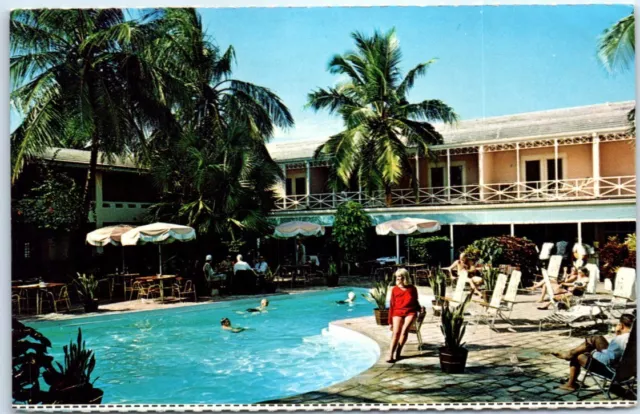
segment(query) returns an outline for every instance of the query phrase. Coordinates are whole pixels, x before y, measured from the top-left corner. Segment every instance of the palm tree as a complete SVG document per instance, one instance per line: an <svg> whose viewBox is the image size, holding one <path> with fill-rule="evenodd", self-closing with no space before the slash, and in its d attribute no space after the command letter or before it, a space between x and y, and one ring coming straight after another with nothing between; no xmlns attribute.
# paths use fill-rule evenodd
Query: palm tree
<svg viewBox="0 0 640 414"><path fill-rule="evenodd" d="M632 66L635 58L635 22L633 10L630 15L626 16L604 31L598 42L598 57L603 65L610 74L620 70L625 70ZM631 126L629 132L635 136L635 108L628 113L628 120Z"/></svg>
<svg viewBox="0 0 640 414"><path fill-rule="evenodd" d="M11 13L11 57L10 70L13 91L11 95L11 103L23 116L23 121L11 135L12 155L12 179L16 179L28 159L43 152L48 147L64 145L91 149L90 164L84 187L80 221L86 222L90 205L90 190L94 185L99 151L109 159L116 155L125 155L134 147L145 141L148 130L161 124L169 131L173 129L164 96L182 93L181 83L171 74L154 65L148 46L154 37L152 25L125 18L124 11L117 9L75 9L69 10L41 9L37 10L16 10Z"/></svg>
<svg viewBox="0 0 640 414"><path fill-rule="evenodd" d="M343 118L345 130L329 138L327 142L317 148L315 156L331 156L330 180L335 186L338 181L347 186L352 176L356 176L361 186L371 191L383 188L389 205L392 187L406 174L410 177L412 187L417 190L416 175L410 165L410 148L414 148L421 157L427 154L429 145L442 143L442 135L433 127L432 122L456 123L458 118L453 109L440 100L431 99L411 104L406 97L417 79L425 74L434 60L418 64L403 77L399 68L402 56L394 29L386 33L376 32L370 37L358 32L351 35L356 45L356 51L334 56L330 61L328 67L329 72L349 78L337 86L313 91L308 96L308 106L315 110L326 109L332 114L337 114Z"/></svg>
<svg viewBox="0 0 640 414"><path fill-rule="evenodd" d="M196 226L201 233L212 232L229 235L234 239L236 230L265 230L268 226L266 214L273 205L273 189L281 177L281 170L271 158L265 145L273 135L274 127L288 128L293 125L293 119L289 111L276 94L267 88L231 78L235 52L231 46L223 51L213 44L204 33L199 15L192 9L170 9L160 11L157 23L171 40L164 43L167 49L157 51L158 58L163 60L167 68L181 78L188 79L190 87L188 99L179 102L175 111L175 117L180 127L178 137L154 136L150 143L153 154L152 171L159 185L167 189L162 201L152 208L152 214L159 219L166 218Z"/></svg>

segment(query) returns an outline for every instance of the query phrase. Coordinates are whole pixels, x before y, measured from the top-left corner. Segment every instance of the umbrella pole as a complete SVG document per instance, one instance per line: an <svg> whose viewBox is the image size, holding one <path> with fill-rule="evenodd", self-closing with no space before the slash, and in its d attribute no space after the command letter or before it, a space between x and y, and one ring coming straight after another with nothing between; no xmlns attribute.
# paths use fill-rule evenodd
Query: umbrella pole
<svg viewBox="0 0 640 414"><path fill-rule="evenodd" d="M121 249L122 251L122 269L123 273L125 273L124 268L125 270L125 257L124 248L122 245Z"/></svg>
<svg viewBox="0 0 640 414"><path fill-rule="evenodd" d="M399 266L401 264L400 261L400 246L399 235L396 235L396 262Z"/></svg>
<svg viewBox="0 0 640 414"><path fill-rule="evenodd" d="M158 247L159 253L159 274L162 275L162 255L161 246L159 243Z"/></svg>

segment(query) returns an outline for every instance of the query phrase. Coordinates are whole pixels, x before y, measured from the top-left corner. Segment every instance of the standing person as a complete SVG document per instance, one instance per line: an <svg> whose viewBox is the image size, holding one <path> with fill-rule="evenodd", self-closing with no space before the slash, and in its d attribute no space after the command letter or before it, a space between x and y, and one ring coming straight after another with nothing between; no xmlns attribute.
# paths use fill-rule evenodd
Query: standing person
<svg viewBox="0 0 640 414"><path fill-rule="evenodd" d="M211 263L212 261L212 255L207 255L205 259L205 263L203 266L203 277L197 279L201 282L198 285L199 289L198 295L205 296L211 293L211 282L213 281L215 272Z"/></svg>
<svg viewBox="0 0 640 414"><path fill-rule="evenodd" d="M610 374L609 370L614 368L622 356L629 340L630 332L634 322L634 317L629 314L622 314L615 330L615 336L610 343L602 336L594 336L586 338L583 344L567 352L555 352L551 353L558 358L569 361L569 380L558 388L575 392L576 388L576 384L581 368L586 366L591 359L590 369L594 372L604 375ZM591 355L593 350L597 351Z"/></svg>
<svg viewBox="0 0 640 414"><path fill-rule="evenodd" d="M303 241L299 238L297 239L296 252L296 264L298 265L302 265L306 263L306 248L302 242Z"/></svg>
<svg viewBox="0 0 640 414"><path fill-rule="evenodd" d="M395 271L396 285L391 292L391 296L389 314L389 324L392 331L392 339L389 351L389 355L386 362L393 363L400 358L402 349L407 340L409 328L416 318L420 307L418 299L418 292L415 286L411 285L409 273L405 268Z"/></svg>

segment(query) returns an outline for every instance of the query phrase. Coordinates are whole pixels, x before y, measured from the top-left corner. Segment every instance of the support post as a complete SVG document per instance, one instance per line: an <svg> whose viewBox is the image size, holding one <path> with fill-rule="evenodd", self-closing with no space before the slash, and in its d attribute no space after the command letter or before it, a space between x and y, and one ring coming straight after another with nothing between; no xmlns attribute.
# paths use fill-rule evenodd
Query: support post
<svg viewBox="0 0 640 414"><path fill-rule="evenodd" d="M481 201L485 200L484 199L484 184L485 186L484 179L484 145L480 145L478 151L478 160L479 182L479 196Z"/></svg>
<svg viewBox="0 0 640 414"><path fill-rule="evenodd" d="M582 222L577 222L577 230L578 238L577 242L578 244L582 244Z"/></svg>
<svg viewBox="0 0 640 414"><path fill-rule="evenodd" d="M286 209L287 207L287 190L286 186L287 174L287 168L286 164L282 164L281 167L283 174L282 188L283 200L283 208Z"/></svg>
<svg viewBox="0 0 640 414"><path fill-rule="evenodd" d="M100 171L96 171L95 178L95 212L96 228L100 228L103 226L104 218L101 213L103 204L103 173Z"/></svg>
<svg viewBox="0 0 640 414"><path fill-rule="evenodd" d="M515 227L514 223L511 223L510 226L510 234L513 238L515 235Z"/></svg>
<svg viewBox="0 0 640 414"><path fill-rule="evenodd" d="M521 177L520 156L520 148L519 143L516 143L516 185L517 197L518 201L520 199Z"/></svg>
<svg viewBox="0 0 640 414"><path fill-rule="evenodd" d="M310 189L311 185L310 181L311 177L310 172L310 165L309 160L305 161L306 171L306 202L307 208L309 208L310 200L309 201L310 195Z"/></svg>
<svg viewBox="0 0 640 414"><path fill-rule="evenodd" d="M554 139L554 162L555 178L554 176L555 182L555 198L558 199L559 197L559 180L558 161L558 138Z"/></svg>
<svg viewBox="0 0 640 414"><path fill-rule="evenodd" d="M450 224L450 259L451 263L453 263L454 259L454 225L452 224Z"/></svg>
<svg viewBox="0 0 640 414"><path fill-rule="evenodd" d="M446 161L447 165L446 178L447 188L446 195L447 193L447 198L450 202L451 188L451 181L450 176L451 172L450 168L451 168L450 154L450 150L448 147L446 150Z"/></svg>
<svg viewBox="0 0 640 414"><path fill-rule="evenodd" d="M358 195L358 200L361 205L362 203L362 186L359 182Z"/></svg>
<svg viewBox="0 0 640 414"><path fill-rule="evenodd" d="M399 235L396 235L396 264L401 264L400 261L400 242Z"/></svg>
<svg viewBox="0 0 640 414"><path fill-rule="evenodd" d="M592 167L593 171L592 174L594 182L593 185L594 197L599 198L600 196L600 143L600 139L598 134L594 132L592 140Z"/></svg>
<svg viewBox="0 0 640 414"><path fill-rule="evenodd" d="M419 204L420 200L420 171L419 156L416 150L415 159L415 174L418 191L416 195L416 204Z"/></svg>

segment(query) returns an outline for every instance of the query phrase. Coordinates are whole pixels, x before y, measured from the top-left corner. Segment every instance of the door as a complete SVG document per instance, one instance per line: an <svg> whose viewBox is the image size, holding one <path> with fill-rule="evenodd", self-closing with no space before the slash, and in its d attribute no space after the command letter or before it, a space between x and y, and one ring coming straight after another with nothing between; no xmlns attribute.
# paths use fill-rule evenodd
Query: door
<svg viewBox="0 0 640 414"><path fill-rule="evenodd" d="M542 179L541 160L529 160L525 162L525 180L528 186L539 188L540 183L539 183Z"/></svg>
<svg viewBox="0 0 640 414"><path fill-rule="evenodd" d="M444 167L431 167L430 170L431 187L441 188L445 186L444 175Z"/></svg>
<svg viewBox="0 0 640 414"><path fill-rule="evenodd" d="M464 185L463 180L463 167L461 166L451 166L451 173L450 186L455 187L461 187ZM463 189L459 188L457 189L461 190Z"/></svg>
<svg viewBox="0 0 640 414"><path fill-rule="evenodd" d="M295 190L294 190L296 195L305 195L306 193L306 178L304 177L297 177L295 180Z"/></svg>

